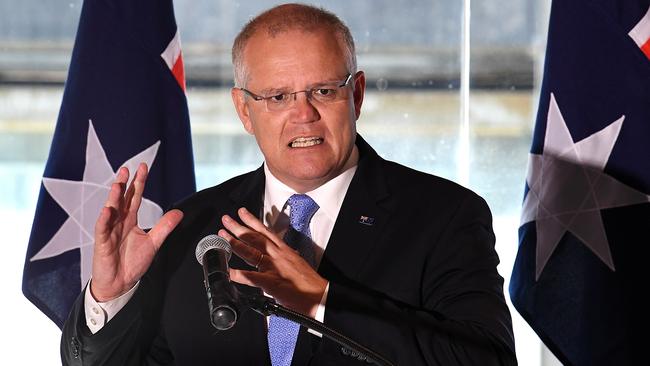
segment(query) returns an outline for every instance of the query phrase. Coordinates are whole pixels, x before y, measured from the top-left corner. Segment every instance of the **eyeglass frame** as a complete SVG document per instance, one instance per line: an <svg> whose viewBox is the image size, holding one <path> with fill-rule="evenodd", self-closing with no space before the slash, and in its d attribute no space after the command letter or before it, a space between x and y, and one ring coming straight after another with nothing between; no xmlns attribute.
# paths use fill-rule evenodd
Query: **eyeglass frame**
<svg viewBox="0 0 650 366"><path fill-rule="evenodd" d="M261 96L250 91L242 87L236 89L238 89L242 91L248 95L256 101L264 101L267 111L270 111L268 107L268 102L270 99L279 95L291 95L294 97L289 101L294 102L297 100L297 93L305 93L307 100L312 101L313 99L313 92L319 89L325 89L322 87L318 87L297 91L286 93L281 93L273 95L266 97ZM348 73L344 80L339 84L336 87L340 89L349 85L351 80L353 79L353 73ZM281 109L277 111L284 111Z"/></svg>

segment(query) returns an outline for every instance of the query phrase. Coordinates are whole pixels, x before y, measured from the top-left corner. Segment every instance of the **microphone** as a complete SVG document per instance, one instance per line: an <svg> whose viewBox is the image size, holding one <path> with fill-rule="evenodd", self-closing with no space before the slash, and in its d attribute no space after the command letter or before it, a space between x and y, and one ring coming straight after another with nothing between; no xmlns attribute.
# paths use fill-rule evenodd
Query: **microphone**
<svg viewBox="0 0 650 366"><path fill-rule="evenodd" d="M219 330L227 330L234 326L237 320L239 314L237 305L238 303L238 293L232 285L230 281L228 269L228 262L231 256L232 249L228 241L221 237L216 235L208 235L200 240L196 248L196 259L202 265L204 274L204 282L207 294L209 310L212 325Z"/></svg>

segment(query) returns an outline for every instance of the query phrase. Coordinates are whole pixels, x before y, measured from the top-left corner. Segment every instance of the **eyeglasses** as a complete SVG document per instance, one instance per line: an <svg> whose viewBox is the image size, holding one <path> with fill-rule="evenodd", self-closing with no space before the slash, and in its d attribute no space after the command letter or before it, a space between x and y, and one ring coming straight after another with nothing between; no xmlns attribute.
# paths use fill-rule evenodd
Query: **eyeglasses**
<svg viewBox="0 0 650 366"><path fill-rule="evenodd" d="M310 89L292 92L280 93L268 96L260 96L244 88L238 88L257 101L264 101L268 112L275 112L288 110L293 107L298 95L296 94L304 92L307 98L310 102L317 102L323 104L328 104L347 99L348 95L348 90L344 87L347 87L352 79L352 74L348 73L343 81L329 85L326 84Z"/></svg>

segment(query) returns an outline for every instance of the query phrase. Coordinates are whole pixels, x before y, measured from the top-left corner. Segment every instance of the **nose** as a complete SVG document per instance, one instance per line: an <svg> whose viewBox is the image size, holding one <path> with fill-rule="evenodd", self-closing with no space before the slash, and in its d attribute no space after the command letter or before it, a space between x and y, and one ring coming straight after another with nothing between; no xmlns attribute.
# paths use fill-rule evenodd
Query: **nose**
<svg viewBox="0 0 650 366"><path fill-rule="evenodd" d="M297 122L304 123L313 122L320 119L320 115L309 96L309 92L305 91L294 93L294 106L293 110L297 118L296 119Z"/></svg>

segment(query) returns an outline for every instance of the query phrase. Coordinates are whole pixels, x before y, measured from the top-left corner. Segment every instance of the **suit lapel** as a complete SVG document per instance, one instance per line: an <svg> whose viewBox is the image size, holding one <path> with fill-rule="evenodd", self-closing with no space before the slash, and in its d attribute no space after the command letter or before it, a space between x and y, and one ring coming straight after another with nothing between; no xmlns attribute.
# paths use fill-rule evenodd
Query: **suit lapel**
<svg viewBox="0 0 650 366"><path fill-rule="evenodd" d="M263 199L265 180L263 165L257 169L230 193L230 198L233 204L233 210L235 214L232 218L236 218L236 210L241 207L245 207L252 213L256 213L259 218L260 215Z"/></svg>
<svg viewBox="0 0 650 366"><path fill-rule="evenodd" d="M330 281L346 283L357 278L358 273L362 270L365 259L370 252L390 218L392 213L380 204L389 196L389 192L381 165L383 161L369 145L358 134L356 143L359 150L360 158L357 170L345 197L319 268L319 273Z"/></svg>
<svg viewBox="0 0 650 366"><path fill-rule="evenodd" d="M240 222L237 211L239 208L244 207L259 218L262 205L265 180L263 166L248 175L242 183L238 185L230 192L229 197L231 201L229 202L230 206L226 212L232 218ZM238 257L233 255L230 262L231 267L241 269L252 270L254 269ZM220 223L221 218L217 218Z"/></svg>
<svg viewBox="0 0 650 366"><path fill-rule="evenodd" d="M265 181L263 166L253 172L240 184L236 188L232 190L229 196L231 206L228 213L232 218L238 220L237 210L242 207L246 207L249 211L259 217L263 203L263 197ZM266 318L250 310L247 310L247 316L255 317L254 328L250 333L250 338L251 352L259 352L260 355L266 354L265 357L270 365L270 357L268 349ZM255 270L250 266L237 256L233 255L230 261L231 267L249 270ZM243 295L260 295L263 293L258 288L241 285L236 286Z"/></svg>
<svg viewBox="0 0 650 366"><path fill-rule="evenodd" d="M344 199L327 246L318 269L319 274L330 281L341 283L347 283L354 280L362 266L365 258L371 250L382 229L389 220L390 212L379 205L389 195L381 167L382 160L376 153L358 134L356 144L359 150L360 158L357 170ZM308 364L316 350L321 346L321 338L311 334L301 327L294 355L292 365L301 365Z"/></svg>

